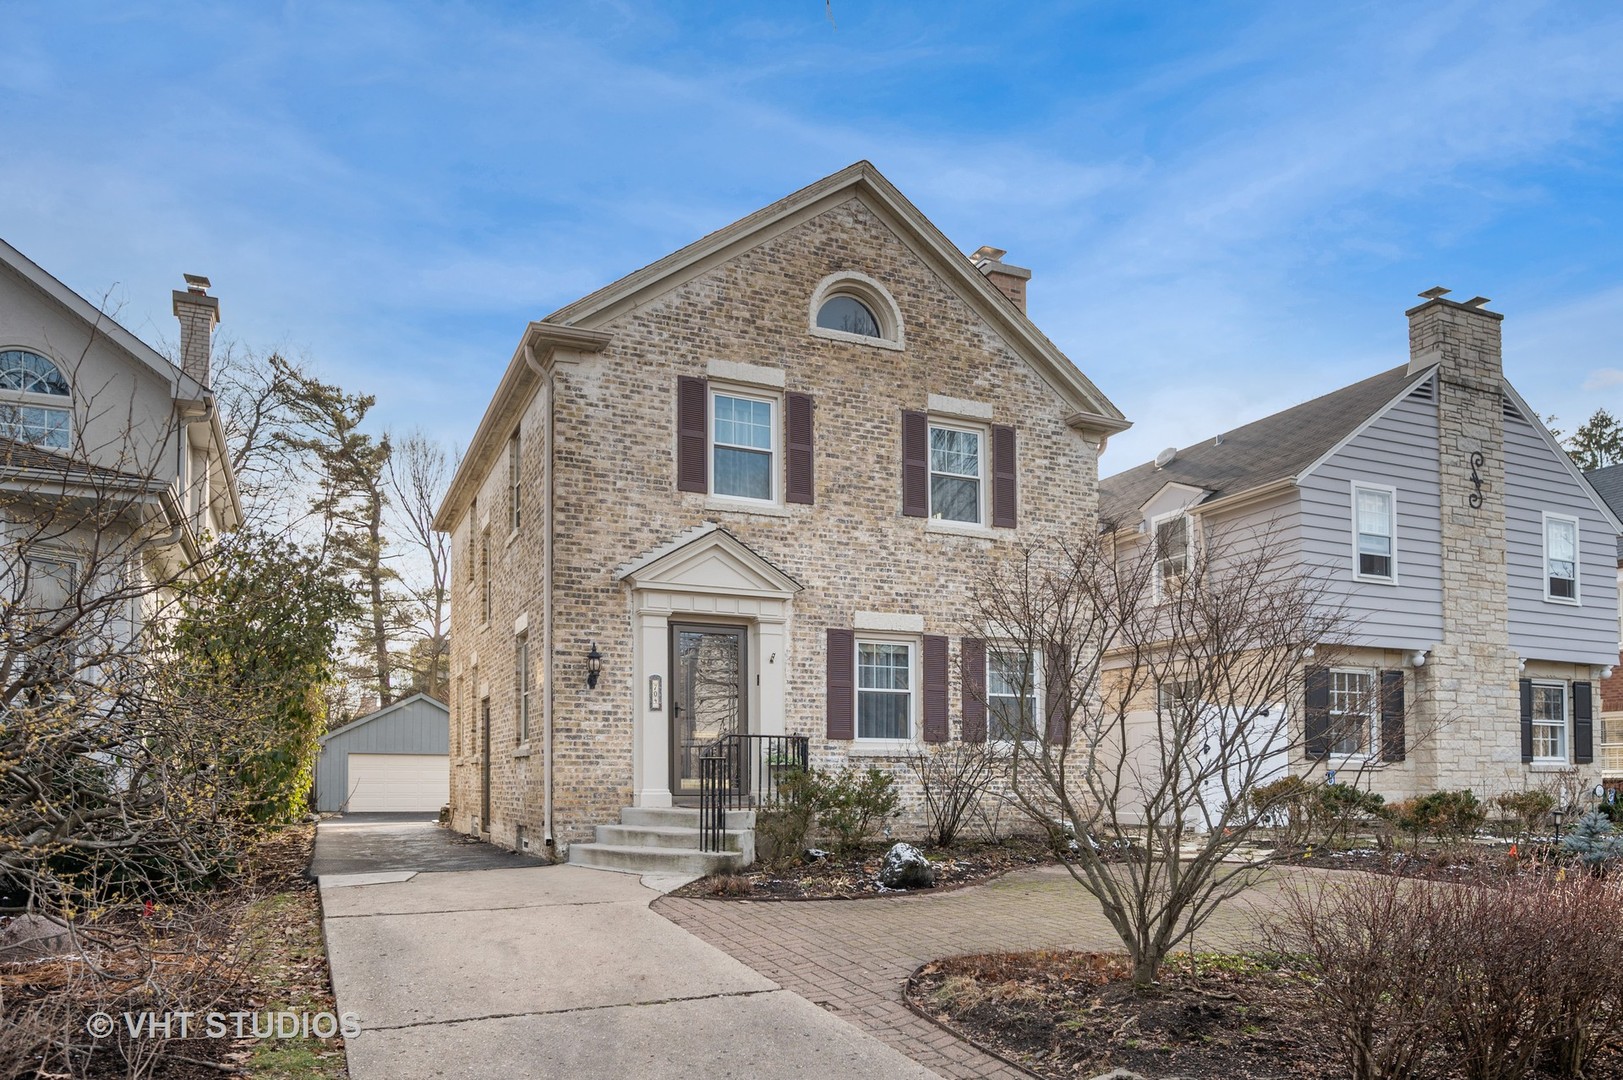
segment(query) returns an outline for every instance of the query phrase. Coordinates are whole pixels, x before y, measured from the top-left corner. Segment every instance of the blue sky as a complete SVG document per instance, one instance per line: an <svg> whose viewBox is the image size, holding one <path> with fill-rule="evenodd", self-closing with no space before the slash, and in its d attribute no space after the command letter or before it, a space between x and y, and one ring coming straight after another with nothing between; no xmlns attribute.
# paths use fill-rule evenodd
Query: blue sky
<svg viewBox="0 0 1623 1080"><path fill-rule="evenodd" d="M765 3L142 3L65 4L0 0L1 235L86 296L110 295L129 328L157 343L173 337L168 295L184 271L209 274L223 303L223 336L300 355L347 388L377 394L379 422L465 442L526 322L861 157L871 160L965 251L991 243L1034 271L1029 304L1036 321L1136 423L1103 459L1106 473L1402 362L1407 355L1403 309L1432 284L1490 297L1506 317L1507 374L1538 409L1570 426L1597 407L1623 408L1623 7L1607 4L886 3L800 0Z"/></svg>

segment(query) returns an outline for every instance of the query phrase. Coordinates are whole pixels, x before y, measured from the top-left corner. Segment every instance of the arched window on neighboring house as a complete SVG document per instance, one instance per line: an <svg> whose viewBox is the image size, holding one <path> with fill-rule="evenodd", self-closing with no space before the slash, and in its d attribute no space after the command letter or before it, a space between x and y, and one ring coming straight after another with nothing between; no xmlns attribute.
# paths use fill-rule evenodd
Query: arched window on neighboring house
<svg viewBox="0 0 1623 1080"><path fill-rule="evenodd" d="M0 349L0 437L56 449L68 449L72 440L70 399L71 392L67 379L56 365L41 355L24 349Z"/></svg>

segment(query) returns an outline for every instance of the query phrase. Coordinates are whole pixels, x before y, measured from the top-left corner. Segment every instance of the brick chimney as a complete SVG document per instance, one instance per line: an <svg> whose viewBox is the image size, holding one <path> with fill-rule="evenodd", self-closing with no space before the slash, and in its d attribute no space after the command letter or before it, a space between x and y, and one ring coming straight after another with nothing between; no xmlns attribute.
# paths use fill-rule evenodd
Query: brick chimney
<svg viewBox="0 0 1623 1080"><path fill-rule="evenodd" d="M211 284L208 278L191 274L183 274L187 289L172 291L173 311L180 323L180 360L182 369L205 387L210 387L210 369L212 334L219 321L219 300L206 293Z"/></svg>
<svg viewBox="0 0 1623 1080"><path fill-rule="evenodd" d="M1438 287L1420 294L1425 302L1408 310L1411 375L1436 366L1435 402L1438 436L1442 639L1426 665L1416 670L1419 713L1443 728L1430 745L1418 747L1415 761L1418 790L1469 787L1503 790L1526 785L1520 755L1517 657L1509 643L1509 599L1506 548L1505 453L1501 334L1502 315L1484 309L1487 298L1479 296L1463 303L1444 299L1449 290Z"/></svg>
<svg viewBox="0 0 1623 1080"><path fill-rule="evenodd" d="M1026 295L1027 283L1032 275L1031 270L1001 262L1007 251L993 247L983 246L969 257L977 268L1023 313L1027 312Z"/></svg>

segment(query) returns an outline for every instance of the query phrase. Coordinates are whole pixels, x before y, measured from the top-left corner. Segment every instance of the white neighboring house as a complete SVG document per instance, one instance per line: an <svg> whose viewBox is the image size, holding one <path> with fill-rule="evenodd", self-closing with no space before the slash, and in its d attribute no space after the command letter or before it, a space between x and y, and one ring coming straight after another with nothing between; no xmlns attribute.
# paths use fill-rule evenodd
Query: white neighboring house
<svg viewBox="0 0 1623 1080"><path fill-rule="evenodd" d="M210 377L211 336L220 312L206 279L186 275L187 289L173 292L173 309L180 323L181 367L176 365L4 241L0 241L0 529L5 557L0 562L0 642L9 658L37 654L40 640L68 641L80 664L94 668L96 654L114 654L158 607L167 588L197 563L203 538L236 529L242 510ZM9 664L0 692L15 693L18 666Z"/></svg>

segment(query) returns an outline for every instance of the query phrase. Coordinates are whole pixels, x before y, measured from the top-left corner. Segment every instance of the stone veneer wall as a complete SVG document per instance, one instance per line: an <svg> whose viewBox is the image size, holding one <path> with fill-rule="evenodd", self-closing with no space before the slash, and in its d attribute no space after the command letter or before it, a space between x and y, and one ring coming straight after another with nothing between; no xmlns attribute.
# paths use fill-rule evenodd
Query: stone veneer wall
<svg viewBox="0 0 1623 1080"><path fill-rule="evenodd" d="M852 760L892 769L908 794L916 794L900 759L852 757L852 743L824 740L825 629L851 626L856 610L922 614L926 633L950 635L952 738L959 737L958 653L972 590L995 558L1038 540L1093 531L1097 516L1097 454L1088 441L1063 423L1073 408L860 200L852 198L657 296L602 328L615 334L606 351L557 368L555 424L554 825L559 845L591 838L593 825L614 822L632 797L632 655L630 590L612 577L616 568L705 520L717 521L806 587L793 601L786 668L788 733L811 735L814 763L828 767ZM705 376L711 360L781 369L787 391L814 395L816 502L755 513L719 508L704 495L675 490L675 383L679 375ZM513 845L516 825L538 838L542 816L540 742L528 756L514 756L513 624L523 614L537 628L543 575L540 536L528 526L507 540L506 456L500 454L479 495L479 515L493 519L494 615L488 627L476 625L479 593L466 561L478 553L465 522L456 532L453 667L464 684L476 682L489 690L493 722L492 835L498 843ZM900 412L925 409L932 393L990 405L993 422L1018 428L1019 527L966 535L939 532L901 513ZM856 270L880 282L895 298L905 323L905 350L834 340L808 333L810 297L826 275ZM478 755L463 753L453 773L453 822L465 830L478 812ZM539 516L541 463L542 402L538 396L524 416L525 487ZM468 744L461 728L478 706L463 684L453 708L453 755ZM597 690L584 689L584 653L594 639L605 657Z"/></svg>

